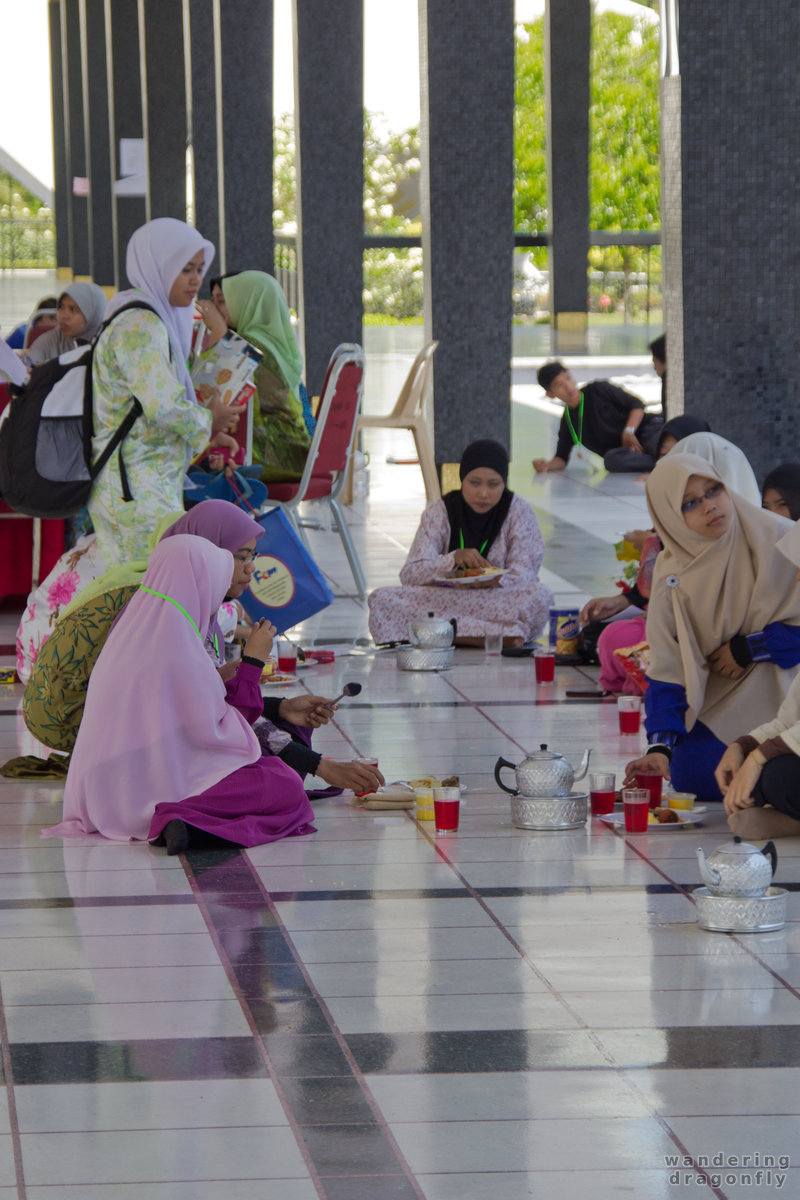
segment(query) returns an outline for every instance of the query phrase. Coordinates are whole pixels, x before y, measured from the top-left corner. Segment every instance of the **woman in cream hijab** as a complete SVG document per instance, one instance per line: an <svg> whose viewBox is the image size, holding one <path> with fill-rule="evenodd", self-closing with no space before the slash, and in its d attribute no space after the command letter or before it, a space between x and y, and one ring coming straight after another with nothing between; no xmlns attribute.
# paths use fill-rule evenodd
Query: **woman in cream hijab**
<svg viewBox="0 0 800 1200"><path fill-rule="evenodd" d="M649 684L645 699L648 754L628 765L628 773L657 769L677 787L707 799L720 799L714 772L726 746L742 729L773 716L784 699L800 662L800 592L793 568L775 546L792 524L753 505L726 487L719 473L707 461L695 455L670 453L656 466L647 483L648 505L654 525L664 547L656 562L647 620L647 637L650 647Z"/></svg>
<svg viewBox="0 0 800 1200"><path fill-rule="evenodd" d="M738 737L727 749L715 773L718 785L723 794L729 824L733 832L748 839L755 838L800 835L800 675L793 683L775 718L752 729L751 733ZM779 542L777 548L796 567L800 567L800 524L796 524Z"/></svg>
<svg viewBox="0 0 800 1200"><path fill-rule="evenodd" d="M760 506L762 502L757 480L751 465L745 454L738 446L717 434L707 431L698 431L685 436L675 444L668 454L692 454L701 457L713 466L725 482L727 487L752 504Z"/></svg>

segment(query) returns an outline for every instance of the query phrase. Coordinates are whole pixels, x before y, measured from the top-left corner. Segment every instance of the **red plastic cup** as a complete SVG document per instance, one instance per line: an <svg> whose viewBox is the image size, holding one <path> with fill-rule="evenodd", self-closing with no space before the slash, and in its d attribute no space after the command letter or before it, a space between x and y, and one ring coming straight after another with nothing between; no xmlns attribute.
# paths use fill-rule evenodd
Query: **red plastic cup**
<svg viewBox="0 0 800 1200"><path fill-rule="evenodd" d="M617 702L620 734L634 734L639 732L641 716L641 696L619 696Z"/></svg>
<svg viewBox="0 0 800 1200"><path fill-rule="evenodd" d="M650 809L650 795L647 789L624 789L622 794L625 828L627 833L643 833L647 831L648 823L648 816Z"/></svg>
<svg viewBox="0 0 800 1200"><path fill-rule="evenodd" d="M457 832L459 826L460 808L460 789L456 787L433 788L435 829L437 834Z"/></svg>
<svg viewBox="0 0 800 1200"><path fill-rule="evenodd" d="M654 773L637 773L635 776L637 788L642 788L648 790L650 797L650 801L649 808L654 809L660 807L662 793L663 775Z"/></svg>
<svg viewBox="0 0 800 1200"><path fill-rule="evenodd" d="M279 672L287 674L295 674L297 667L297 651L295 645L290 641L282 639L276 643L277 657Z"/></svg>
<svg viewBox="0 0 800 1200"><path fill-rule="evenodd" d="M594 772L590 774L590 803L592 815L597 816L606 815L613 812L615 800L615 777L614 773Z"/></svg>
<svg viewBox="0 0 800 1200"><path fill-rule="evenodd" d="M535 674L537 683L554 682L555 658L555 651L548 649L542 649L534 651L534 660Z"/></svg>

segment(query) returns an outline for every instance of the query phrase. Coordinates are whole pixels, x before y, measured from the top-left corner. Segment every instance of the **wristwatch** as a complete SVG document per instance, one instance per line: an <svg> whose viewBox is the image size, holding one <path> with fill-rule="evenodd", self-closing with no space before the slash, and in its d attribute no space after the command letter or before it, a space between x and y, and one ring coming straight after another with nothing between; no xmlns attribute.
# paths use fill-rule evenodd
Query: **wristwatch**
<svg viewBox="0 0 800 1200"><path fill-rule="evenodd" d="M637 431L637 427L630 426L626 426L623 431L623 433L628 434L635 434Z"/></svg>

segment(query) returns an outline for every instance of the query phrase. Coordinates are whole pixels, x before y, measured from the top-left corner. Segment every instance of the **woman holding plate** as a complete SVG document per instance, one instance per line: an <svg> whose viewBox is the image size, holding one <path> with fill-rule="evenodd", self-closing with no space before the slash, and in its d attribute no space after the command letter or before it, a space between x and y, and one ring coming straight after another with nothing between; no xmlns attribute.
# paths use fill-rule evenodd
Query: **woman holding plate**
<svg viewBox="0 0 800 1200"><path fill-rule="evenodd" d="M544 552L544 541L536 518L529 504L506 488L509 460L506 450L495 440L479 440L467 446L460 463L461 487L427 506L400 576L402 586L376 589L369 597L369 629L376 644L407 641L409 622L428 614L457 619L456 645L482 645L485 624L503 626L505 646L518 646L537 637L546 625L553 600L552 592L537 579ZM457 573L469 571L476 574L457 577Z"/></svg>

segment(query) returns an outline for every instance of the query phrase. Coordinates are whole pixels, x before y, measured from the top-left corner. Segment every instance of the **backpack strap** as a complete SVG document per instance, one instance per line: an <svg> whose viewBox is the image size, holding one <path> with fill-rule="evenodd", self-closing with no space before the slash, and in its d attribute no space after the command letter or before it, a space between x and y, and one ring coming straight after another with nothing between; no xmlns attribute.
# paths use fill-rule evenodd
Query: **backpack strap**
<svg viewBox="0 0 800 1200"><path fill-rule="evenodd" d="M94 353L100 337L121 314L129 310L140 309L155 312L151 305L144 302L133 301L122 307L102 324L92 344L86 371L83 402L83 440L84 456L91 480L96 479L114 452L128 434L136 421L143 411L142 405L135 396L131 397L132 404L128 413L118 427L96 461L92 463L92 440L94 436L93 405L93 384L92 373ZM126 478L124 491L129 491ZM124 499L132 499L131 495L126 495Z"/></svg>

